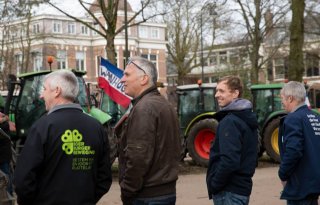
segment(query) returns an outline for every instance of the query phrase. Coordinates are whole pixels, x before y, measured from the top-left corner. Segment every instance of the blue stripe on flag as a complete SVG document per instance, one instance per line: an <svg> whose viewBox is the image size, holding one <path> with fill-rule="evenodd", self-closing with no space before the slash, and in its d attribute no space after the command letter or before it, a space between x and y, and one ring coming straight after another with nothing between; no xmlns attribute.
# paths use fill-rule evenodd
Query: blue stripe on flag
<svg viewBox="0 0 320 205"><path fill-rule="evenodd" d="M102 66L106 69L110 71L108 72L112 72L115 75L120 79L122 78L123 74L123 70L122 70L118 68L114 65L112 64L107 60L101 57L101 66ZM101 72L103 72L103 69L101 69Z"/></svg>

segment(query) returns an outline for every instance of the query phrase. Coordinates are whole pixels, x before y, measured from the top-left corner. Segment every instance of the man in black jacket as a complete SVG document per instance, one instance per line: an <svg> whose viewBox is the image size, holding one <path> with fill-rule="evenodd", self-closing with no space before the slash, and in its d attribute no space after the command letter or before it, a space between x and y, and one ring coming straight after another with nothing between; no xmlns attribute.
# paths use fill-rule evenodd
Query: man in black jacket
<svg viewBox="0 0 320 205"><path fill-rule="evenodd" d="M243 88L242 84L239 78L235 76L228 76L223 78L218 82L215 96L221 109L216 115L219 124L216 133L216 139L210 151L210 157L207 175L207 185L210 199L213 198L214 205L248 205L252 187L252 177L254 173L257 161L258 135L258 125L256 117L252 110L252 105L250 101L240 98L242 94Z"/></svg>
<svg viewBox="0 0 320 205"><path fill-rule="evenodd" d="M98 121L84 113L79 105L73 103L77 96L79 89L78 81L75 75L70 71L64 70L60 70L48 74L44 79L43 90L40 97L44 99L46 108L48 113L40 119L30 128L25 145L18 159L15 174L15 179L16 191L19 205L29 204L36 205L81 205L85 204L90 205L96 204L103 195L109 190L112 181L109 154L109 146L104 128Z"/></svg>
<svg viewBox="0 0 320 205"><path fill-rule="evenodd" d="M119 151L119 181L121 189L121 197L124 205L153 204L157 204L168 205L175 204L176 198L176 181L178 178L178 168L180 149L179 127L176 113L169 103L159 92L156 87L157 77L157 71L153 63L141 57L133 57L128 63L121 80L124 84L125 93L133 98L132 103L133 106L126 120L117 129L120 138Z"/></svg>

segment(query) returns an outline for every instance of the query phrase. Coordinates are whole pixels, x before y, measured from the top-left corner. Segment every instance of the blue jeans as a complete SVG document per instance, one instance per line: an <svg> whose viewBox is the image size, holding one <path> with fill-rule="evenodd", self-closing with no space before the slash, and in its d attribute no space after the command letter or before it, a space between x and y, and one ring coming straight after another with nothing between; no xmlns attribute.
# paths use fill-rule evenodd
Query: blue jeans
<svg viewBox="0 0 320 205"><path fill-rule="evenodd" d="M138 198L134 199L133 204L134 205L175 205L176 199L176 194L169 194L171 195L166 195L157 197L147 198Z"/></svg>
<svg viewBox="0 0 320 205"><path fill-rule="evenodd" d="M12 174L10 168L10 163L8 163L4 162L6 163L1 163L0 166L0 170L7 175L9 182L7 186L7 191L12 197L13 193L12 177Z"/></svg>
<svg viewBox="0 0 320 205"><path fill-rule="evenodd" d="M305 199L303 200L287 200L287 205L318 205L318 199Z"/></svg>
<svg viewBox="0 0 320 205"><path fill-rule="evenodd" d="M245 196L236 194L234 193L222 191L223 192L219 192L219 193L212 196L213 198L213 204L216 205L248 205L249 203L249 196Z"/></svg>

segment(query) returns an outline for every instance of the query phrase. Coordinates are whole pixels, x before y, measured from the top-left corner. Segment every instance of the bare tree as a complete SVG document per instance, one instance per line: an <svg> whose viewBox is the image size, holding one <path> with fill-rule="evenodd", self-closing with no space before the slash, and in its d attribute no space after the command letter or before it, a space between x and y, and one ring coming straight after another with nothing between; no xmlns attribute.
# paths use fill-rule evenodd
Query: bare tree
<svg viewBox="0 0 320 205"><path fill-rule="evenodd" d="M178 75L178 84L183 84L185 76L194 68L202 66L202 60L206 61L211 54L216 33L214 27L217 29L216 22L216 16L218 4L216 2L208 1L200 2L196 0L191 0L187 1L183 0L163 0L163 9L168 13L162 18L167 25L167 38L168 42L167 46L168 54L168 60L172 67L171 69ZM203 59L197 60L204 50L206 51ZM204 48L201 45L203 42Z"/></svg>
<svg viewBox="0 0 320 205"><path fill-rule="evenodd" d="M8 74L11 74L15 71L14 66L20 65L21 72L27 71L31 61L30 56L31 38L29 34L30 32L30 21L32 14L32 9L36 6L42 3L42 0L11 1L9 0L0 0L0 16L1 14L0 23L0 65L2 68L1 73L2 85L2 89L5 89L5 80ZM16 62L15 55L16 50L21 52L21 59ZM13 24L14 21L20 21L20 24Z"/></svg>
<svg viewBox="0 0 320 205"><path fill-rule="evenodd" d="M290 44L289 63L288 78L289 80L302 81L303 74L304 70L303 55L304 33L304 14L305 4L304 0L291 0L292 19L290 27Z"/></svg>
<svg viewBox="0 0 320 205"><path fill-rule="evenodd" d="M146 15L145 11L148 7L154 3L153 0L149 0L141 1L141 8L131 17L127 21L127 25L125 24L117 27L117 21L119 5L120 1L128 2L125 0L96 0L92 3L82 0L78 0L78 2L84 10L86 14L92 18L94 22L94 24L83 21L81 18L70 14L58 6L50 0L46 0L49 5L50 5L68 17L76 21L81 23L89 28L94 31L101 36L106 40L106 46L107 58L114 64L116 64L116 57L114 40L116 36L126 28L126 26L131 27L136 26L142 23L154 18L159 15L163 15L163 13L154 13L150 15ZM96 13L97 9L102 15L103 21L101 21L100 16ZM99 25L97 29L93 24ZM105 27L104 21L107 25ZM137 17L141 17L138 19Z"/></svg>
<svg viewBox="0 0 320 205"><path fill-rule="evenodd" d="M243 18L244 22L243 26L246 28L246 36L249 42L248 49L251 65L251 83L258 83L259 75L260 70L262 69L266 62L268 62L270 57L272 57L277 51L286 37L287 36L283 36L283 38L277 41L277 45L273 47L273 50L269 49L269 53L268 58L264 58L260 54L262 43L266 41L266 39L273 35L270 34L275 31L277 23L281 21L289 11L288 3L271 0L255 0L251 3L245 0L235 0L240 7L240 13ZM264 20L263 15L268 13L269 11L273 12L272 16Z"/></svg>

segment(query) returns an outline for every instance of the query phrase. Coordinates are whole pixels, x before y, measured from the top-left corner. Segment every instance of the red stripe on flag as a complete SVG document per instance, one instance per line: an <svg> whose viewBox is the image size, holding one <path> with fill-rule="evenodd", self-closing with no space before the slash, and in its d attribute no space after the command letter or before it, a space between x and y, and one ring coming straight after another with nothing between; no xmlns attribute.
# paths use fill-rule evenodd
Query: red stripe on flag
<svg viewBox="0 0 320 205"><path fill-rule="evenodd" d="M103 89L109 96L112 100L121 105L122 107L127 108L129 105L131 101L130 98L126 97L123 93L120 92L109 84L109 83L105 78L101 77L99 77L98 80L99 87Z"/></svg>

